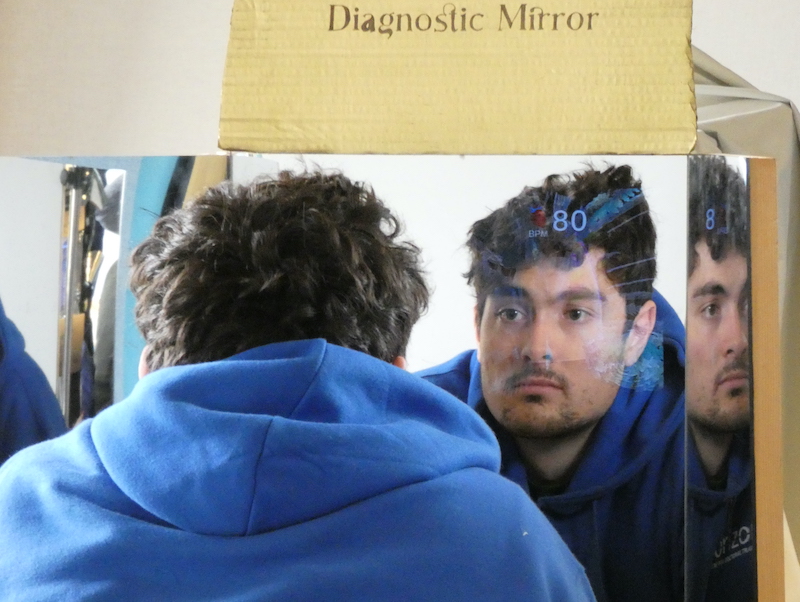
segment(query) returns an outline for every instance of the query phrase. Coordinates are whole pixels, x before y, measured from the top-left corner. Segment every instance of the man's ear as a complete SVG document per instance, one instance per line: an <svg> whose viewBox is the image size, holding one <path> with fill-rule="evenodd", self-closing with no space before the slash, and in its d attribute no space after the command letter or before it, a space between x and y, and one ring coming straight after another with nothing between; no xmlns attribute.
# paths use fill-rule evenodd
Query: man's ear
<svg viewBox="0 0 800 602"><path fill-rule="evenodd" d="M145 376L150 373L150 369L147 363L147 357L150 351L149 346L145 346L140 355L138 367L138 374L139 380Z"/></svg>
<svg viewBox="0 0 800 602"><path fill-rule="evenodd" d="M645 348L655 325L657 309L655 303L651 300L647 300L640 309L636 317L625 341L624 358L626 366L632 366L638 360Z"/></svg>
<svg viewBox="0 0 800 602"><path fill-rule="evenodd" d="M395 366L403 370L407 370L407 362L404 356L397 356L391 363Z"/></svg>

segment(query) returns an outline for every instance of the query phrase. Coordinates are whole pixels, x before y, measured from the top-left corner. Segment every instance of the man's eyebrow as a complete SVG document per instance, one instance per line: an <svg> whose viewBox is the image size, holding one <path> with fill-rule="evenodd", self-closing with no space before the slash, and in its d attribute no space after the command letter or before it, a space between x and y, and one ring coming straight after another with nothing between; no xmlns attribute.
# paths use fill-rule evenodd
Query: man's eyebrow
<svg viewBox="0 0 800 602"><path fill-rule="evenodd" d="M587 287L576 287L560 292L553 300L558 303L577 301L582 301L589 300L604 303L608 300L601 292ZM495 288L489 295L495 297L522 298L528 300L532 297L525 288L511 285L504 285Z"/></svg>
<svg viewBox="0 0 800 602"><path fill-rule="evenodd" d="M604 304L607 300L606 296L599 291L585 287L578 287L569 289L558 294L556 298L556 302L573 301L598 301Z"/></svg>
<svg viewBox="0 0 800 602"><path fill-rule="evenodd" d="M529 299L530 297L529 293L524 288L511 285L501 285L492 290L489 296L494 297L503 297L522 298Z"/></svg>
<svg viewBox="0 0 800 602"><path fill-rule="evenodd" d="M708 296L727 296L728 292L723 285L716 282L709 282L694 291L691 298L696 298Z"/></svg>

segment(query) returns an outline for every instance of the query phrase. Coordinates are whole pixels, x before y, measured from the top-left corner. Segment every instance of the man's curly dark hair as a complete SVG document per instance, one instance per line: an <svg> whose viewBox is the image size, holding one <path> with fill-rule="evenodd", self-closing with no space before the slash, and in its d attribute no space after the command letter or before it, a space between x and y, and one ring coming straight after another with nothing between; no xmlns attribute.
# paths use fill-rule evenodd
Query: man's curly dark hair
<svg viewBox="0 0 800 602"><path fill-rule="evenodd" d="M277 342L317 338L389 361L404 354L412 327L426 309L429 293L420 266L419 248L399 239L402 226L368 186L352 182L341 174L308 173L300 176L283 171L276 179L258 180L246 187L225 183L210 189L191 204L159 219L152 234L133 252L131 286L136 299L135 318L149 348L145 359L149 369L219 360L254 347Z"/></svg>
<svg viewBox="0 0 800 602"><path fill-rule="evenodd" d="M580 265L586 252L593 247L604 250L603 266L609 279L626 300L626 314L629 321L633 320L644 303L651 298L656 270L655 244L656 233L647 202L641 190L641 182L634 177L630 165L611 166L601 171L590 166L581 172L549 175L540 187L526 187L519 195L471 226L467 243L471 256L471 266L465 277L475 288L479 320L482 315L487 297L497 288L512 280L517 270L524 269L543 259L561 259L574 265ZM554 215L558 205L571 217L578 210L584 211L586 230L579 236L572 230L560 232L554 228ZM531 238L528 233L533 227L531 214L540 207L547 220L547 237ZM612 211L608 203L616 203L624 209Z"/></svg>
<svg viewBox="0 0 800 602"><path fill-rule="evenodd" d="M725 157L712 155L704 156L689 156L689 196L688 200L689 214L689 274L692 274L697 264L698 255L695 247L697 243L704 242L708 245L711 258L715 261L723 261L730 250L748 258L750 253L749 226L749 192L747 184L738 171L728 164Z"/></svg>

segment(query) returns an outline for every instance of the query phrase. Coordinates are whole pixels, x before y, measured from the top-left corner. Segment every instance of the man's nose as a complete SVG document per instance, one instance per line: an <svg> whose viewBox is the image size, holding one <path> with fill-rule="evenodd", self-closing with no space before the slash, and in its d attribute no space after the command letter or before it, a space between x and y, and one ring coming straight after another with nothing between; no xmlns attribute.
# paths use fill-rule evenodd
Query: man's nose
<svg viewBox="0 0 800 602"><path fill-rule="evenodd" d="M553 349L556 343L557 334L555 325L551 324L549 320L542 316L536 316L532 321L526 334L521 353L525 360L537 363L541 362L548 363L555 360Z"/></svg>
<svg viewBox="0 0 800 602"><path fill-rule="evenodd" d="M737 357L746 351L749 343L748 339L749 331L748 317L742 312L736 312L732 311L727 313L724 317L722 328L723 333L722 342L722 349L725 356Z"/></svg>

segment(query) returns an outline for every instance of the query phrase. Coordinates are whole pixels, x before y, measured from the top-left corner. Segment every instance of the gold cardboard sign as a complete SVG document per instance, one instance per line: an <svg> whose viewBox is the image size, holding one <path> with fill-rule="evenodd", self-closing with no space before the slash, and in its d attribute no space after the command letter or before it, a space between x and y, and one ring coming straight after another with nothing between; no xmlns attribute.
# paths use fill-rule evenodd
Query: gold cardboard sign
<svg viewBox="0 0 800 602"><path fill-rule="evenodd" d="M220 145L223 149L268 152L503 154L688 153L694 144L696 127L690 46L691 0L540 0L533 2L470 1L462 3L415 0L322 1L316 0L235 0L221 105Z"/></svg>

